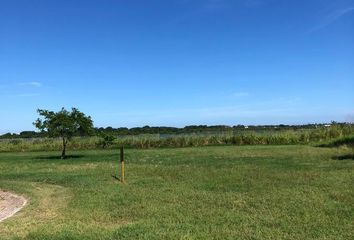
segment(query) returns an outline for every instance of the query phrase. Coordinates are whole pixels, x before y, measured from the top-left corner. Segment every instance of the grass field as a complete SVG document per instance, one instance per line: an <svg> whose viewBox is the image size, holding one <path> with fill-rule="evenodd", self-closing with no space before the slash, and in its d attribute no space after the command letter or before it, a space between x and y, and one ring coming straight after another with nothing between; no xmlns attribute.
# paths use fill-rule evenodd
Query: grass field
<svg viewBox="0 0 354 240"><path fill-rule="evenodd" d="M81 151L69 152L72 157L65 160L57 158L60 152L0 153L0 189L11 191L26 196L30 203L14 217L0 223L0 239L354 239L354 162L349 148L323 148L307 146L220 146L214 147L138 150L129 149L126 153L126 185L121 185L112 175L118 175L118 151Z"/></svg>

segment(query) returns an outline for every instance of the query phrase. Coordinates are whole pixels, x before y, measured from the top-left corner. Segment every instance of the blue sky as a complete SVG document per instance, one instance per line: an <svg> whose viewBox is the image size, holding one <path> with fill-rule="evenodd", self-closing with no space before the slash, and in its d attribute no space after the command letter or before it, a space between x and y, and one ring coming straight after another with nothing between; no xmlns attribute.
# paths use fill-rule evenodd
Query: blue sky
<svg viewBox="0 0 354 240"><path fill-rule="evenodd" d="M99 1L83 0L32 0L0 0L0 133L34 129L32 123L37 117L36 108L58 110L62 107L76 107L92 117L96 126L130 127L148 125L182 126L193 124L293 124L335 121L354 121L354 0L301 0L297 1L273 0L132 0Z"/></svg>

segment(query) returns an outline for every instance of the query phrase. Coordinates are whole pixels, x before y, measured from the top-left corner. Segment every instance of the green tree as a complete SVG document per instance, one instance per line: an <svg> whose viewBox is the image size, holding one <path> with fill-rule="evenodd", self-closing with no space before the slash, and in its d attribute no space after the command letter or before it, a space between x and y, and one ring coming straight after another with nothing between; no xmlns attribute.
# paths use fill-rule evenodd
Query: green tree
<svg viewBox="0 0 354 240"><path fill-rule="evenodd" d="M114 144L114 140L117 138L112 134L108 133L101 133L99 134L101 138L98 143L98 145L102 147L102 148L106 148Z"/></svg>
<svg viewBox="0 0 354 240"><path fill-rule="evenodd" d="M93 128L93 123L90 116L87 116L76 108L72 108L71 112L66 110L64 107L60 111L56 112L40 109L36 110L42 118L39 118L33 123L40 131L45 132L51 137L58 137L62 138L62 144L63 144L61 157L63 160L66 156L66 147L68 142L73 136L77 134L84 135L89 135Z"/></svg>

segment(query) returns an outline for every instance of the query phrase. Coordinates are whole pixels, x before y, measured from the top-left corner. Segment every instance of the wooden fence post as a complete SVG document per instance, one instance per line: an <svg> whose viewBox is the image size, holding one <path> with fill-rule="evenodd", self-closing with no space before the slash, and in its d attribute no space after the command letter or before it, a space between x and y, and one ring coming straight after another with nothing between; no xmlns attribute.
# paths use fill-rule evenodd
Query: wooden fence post
<svg viewBox="0 0 354 240"><path fill-rule="evenodd" d="M120 147L120 153L121 169L121 181L122 183L126 182L124 180L124 147L122 147L124 146Z"/></svg>

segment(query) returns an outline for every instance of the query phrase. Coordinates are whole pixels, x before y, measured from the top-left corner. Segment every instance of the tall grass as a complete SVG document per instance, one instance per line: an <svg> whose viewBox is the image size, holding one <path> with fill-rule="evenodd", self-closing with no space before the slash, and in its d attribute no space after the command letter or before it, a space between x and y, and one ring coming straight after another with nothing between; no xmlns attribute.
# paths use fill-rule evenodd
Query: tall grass
<svg viewBox="0 0 354 240"><path fill-rule="evenodd" d="M330 127L325 127L309 130L264 131L262 132L247 131L230 133L212 134L167 135L169 136L156 134L120 137L116 137L111 145L104 148L116 148L120 146L124 146L130 148L138 148L142 149L153 148L176 147L190 147L218 145L282 145L299 144L324 143L348 136L354 135L354 129L352 125L333 125ZM62 146L61 139L41 138L36 139L24 139L0 140L0 152L24 151L60 150ZM70 150L78 150L102 148L102 138L98 137L78 137L72 139L69 144Z"/></svg>

